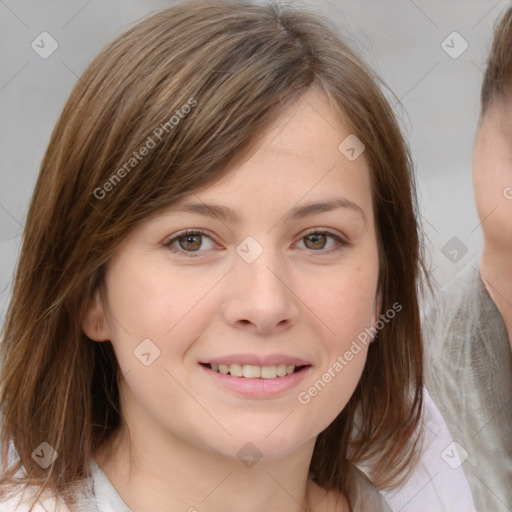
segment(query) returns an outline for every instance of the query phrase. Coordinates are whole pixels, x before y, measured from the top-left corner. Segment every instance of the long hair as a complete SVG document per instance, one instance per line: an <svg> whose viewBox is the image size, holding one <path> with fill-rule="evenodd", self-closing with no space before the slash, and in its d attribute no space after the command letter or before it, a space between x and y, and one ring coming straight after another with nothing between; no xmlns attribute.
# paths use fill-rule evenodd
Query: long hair
<svg viewBox="0 0 512 512"><path fill-rule="evenodd" d="M329 22L302 9L244 2L210 0L177 5L144 19L116 39L94 59L75 86L56 125L44 157L28 213L21 252L1 341L1 453L4 470L0 483L13 484L15 473L23 467L24 475L18 482L65 495L67 485L87 477L92 454L120 427L118 369L110 342L94 343L80 329L85 309L103 281L103 268L129 234L140 223L190 192L209 186L226 174L227 169L249 152L286 105L294 101L314 83L320 84L335 110L366 147L364 155L369 164L379 251L379 288L384 312L397 303L403 308L392 321L385 324L370 347L361 379L345 410L318 436L310 466L320 486L350 494L347 464L367 463L371 480L380 488L396 486L413 460L422 405L422 353L417 288L422 263L413 173L408 149L379 81ZM44 470L30 455L44 441L59 453L49 468ZM16 451L15 462L9 456L9 445Z"/></svg>

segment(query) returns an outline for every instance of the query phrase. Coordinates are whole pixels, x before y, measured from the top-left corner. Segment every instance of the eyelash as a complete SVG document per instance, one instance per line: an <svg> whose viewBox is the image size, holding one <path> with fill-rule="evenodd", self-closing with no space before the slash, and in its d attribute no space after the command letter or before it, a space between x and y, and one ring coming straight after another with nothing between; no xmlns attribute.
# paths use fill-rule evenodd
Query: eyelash
<svg viewBox="0 0 512 512"><path fill-rule="evenodd" d="M211 237L207 232L200 229L188 230L179 233L171 239L162 244L172 252L187 257L199 257L203 251L187 251L172 246L173 243L189 235L199 235L208 237L213 241ZM315 229L304 234L301 238L301 240L312 235L326 235L337 242L337 246L326 250L320 249L318 250L310 249L308 250L317 253L321 253L318 255L327 255L340 250L345 247L351 244L338 235L331 232L332 231Z"/></svg>

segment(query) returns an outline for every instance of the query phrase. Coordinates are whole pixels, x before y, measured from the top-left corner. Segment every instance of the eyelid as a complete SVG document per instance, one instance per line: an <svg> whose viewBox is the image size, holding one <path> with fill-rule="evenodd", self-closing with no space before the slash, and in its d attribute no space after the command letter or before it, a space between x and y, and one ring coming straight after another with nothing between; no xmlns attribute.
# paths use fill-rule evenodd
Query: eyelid
<svg viewBox="0 0 512 512"><path fill-rule="evenodd" d="M314 234L327 234L332 236L336 238L337 237L344 241L346 243L348 243L347 237L343 234L337 231L331 230L330 228L320 227L314 227L316 228L311 228L307 230L300 233L300 238Z"/></svg>
<svg viewBox="0 0 512 512"><path fill-rule="evenodd" d="M309 249L309 253L321 256L324 255L329 255L330 253L338 251L345 247L350 245L350 243L345 236L328 228L316 227L317 228L312 228L303 232L299 235L299 242L303 240L306 237L315 234L324 234L329 236L334 239L337 243L335 246L329 249L323 249L315 251L316 250Z"/></svg>
<svg viewBox="0 0 512 512"><path fill-rule="evenodd" d="M200 228L187 228L171 235L168 238L164 239L163 245L168 245L174 241L187 235L192 234L198 234L205 235L212 238L211 233L204 229Z"/></svg>

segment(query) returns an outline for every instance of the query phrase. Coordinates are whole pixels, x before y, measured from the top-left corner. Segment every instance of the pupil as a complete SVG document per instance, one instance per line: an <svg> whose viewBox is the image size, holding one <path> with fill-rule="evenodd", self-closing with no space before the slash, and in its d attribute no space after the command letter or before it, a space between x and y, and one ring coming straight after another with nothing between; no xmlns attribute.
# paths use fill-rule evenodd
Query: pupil
<svg viewBox="0 0 512 512"><path fill-rule="evenodd" d="M200 248L201 244L200 235L187 235L180 240L180 245L183 249L196 250ZM185 244L191 244L187 247L184 247L181 241L181 240L185 240Z"/></svg>
<svg viewBox="0 0 512 512"><path fill-rule="evenodd" d="M313 247L309 247L312 248L317 248L315 249L322 248L325 244L325 235L321 234L311 234L305 239L313 243Z"/></svg>

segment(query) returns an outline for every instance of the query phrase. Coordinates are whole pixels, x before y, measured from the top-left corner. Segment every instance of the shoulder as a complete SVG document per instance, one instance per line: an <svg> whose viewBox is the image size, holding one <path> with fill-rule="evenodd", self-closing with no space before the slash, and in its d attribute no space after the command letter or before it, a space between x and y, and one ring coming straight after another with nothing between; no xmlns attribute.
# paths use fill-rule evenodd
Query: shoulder
<svg viewBox="0 0 512 512"><path fill-rule="evenodd" d="M427 300L425 300L422 308L423 326L427 333L445 330L452 324L463 322L468 320L466 313L475 307L475 301L479 301L482 285L479 272L479 262L475 260L471 262L458 272L455 276L439 289ZM438 340L427 339L428 343L437 341Z"/></svg>
<svg viewBox="0 0 512 512"><path fill-rule="evenodd" d="M422 323L424 351L425 382L438 406L440 400L450 400L459 405L465 401L464 395L467 389L480 390L482 377L487 382L489 378L489 368L499 369L495 373L509 372L509 357L501 358L509 355L510 351L503 321L500 314L488 293L480 275L478 263L474 261L465 267L444 287L431 299L425 308Z"/></svg>
<svg viewBox="0 0 512 512"><path fill-rule="evenodd" d="M431 371L452 373L458 371L467 365L473 356L473 346L476 328L486 299L485 289L481 281L477 262L472 262L465 267L450 281L425 302L422 309L422 331L427 379Z"/></svg>

